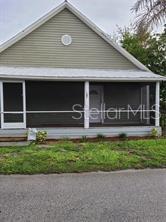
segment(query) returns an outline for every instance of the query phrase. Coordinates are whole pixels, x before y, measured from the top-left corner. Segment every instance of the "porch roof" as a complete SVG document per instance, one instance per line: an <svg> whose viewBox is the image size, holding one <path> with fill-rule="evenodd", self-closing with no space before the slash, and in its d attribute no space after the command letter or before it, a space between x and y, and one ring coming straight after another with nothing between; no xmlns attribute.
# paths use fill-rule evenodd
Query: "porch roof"
<svg viewBox="0 0 166 222"><path fill-rule="evenodd" d="M40 67L40 68L36 67L30 68L32 67L7 67L1 66L0 69L0 78L7 79L16 79L37 80L57 80L82 81L86 80L101 81L166 81L166 77L161 76L153 73L152 72L135 70L116 70L104 69L106 70L100 69L72 69L68 68L64 69L60 68L44 68Z"/></svg>

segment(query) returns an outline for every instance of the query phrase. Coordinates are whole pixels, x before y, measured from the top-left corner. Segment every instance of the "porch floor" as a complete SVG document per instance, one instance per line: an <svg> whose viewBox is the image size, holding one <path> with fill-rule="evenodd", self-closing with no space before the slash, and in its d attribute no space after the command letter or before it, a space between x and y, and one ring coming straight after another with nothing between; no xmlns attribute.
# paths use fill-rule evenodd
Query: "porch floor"
<svg viewBox="0 0 166 222"><path fill-rule="evenodd" d="M92 127L88 129L86 129L79 127L71 127L63 128L65 127L53 128L37 128L37 130L46 130L48 134L48 139L54 139L73 138L71 139L80 138L86 136L87 138L91 138L95 137L99 134L101 134L107 137L116 137L120 135L118 134L125 133L129 136L138 136L142 137L143 136L147 136L151 135L151 130L157 127L152 126L124 126L120 127L116 126L117 127ZM20 138L24 139L27 137L27 133L28 129L0 129L0 139L5 138ZM157 128L160 134L161 134L161 129L162 128L158 127Z"/></svg>

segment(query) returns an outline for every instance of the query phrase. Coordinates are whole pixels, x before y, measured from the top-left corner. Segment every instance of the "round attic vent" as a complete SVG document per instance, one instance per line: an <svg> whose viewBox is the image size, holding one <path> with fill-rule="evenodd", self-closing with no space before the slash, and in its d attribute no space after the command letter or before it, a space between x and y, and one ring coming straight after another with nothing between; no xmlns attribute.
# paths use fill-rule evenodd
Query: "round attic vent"
<svg viewBox="0 0 166 222"><path fill-rule="evenodd" d="M72 37L71 36L66 34L67 35L63 35L61 38L61 41L63 45L67 46L71 44L72 42Z"/></svg>

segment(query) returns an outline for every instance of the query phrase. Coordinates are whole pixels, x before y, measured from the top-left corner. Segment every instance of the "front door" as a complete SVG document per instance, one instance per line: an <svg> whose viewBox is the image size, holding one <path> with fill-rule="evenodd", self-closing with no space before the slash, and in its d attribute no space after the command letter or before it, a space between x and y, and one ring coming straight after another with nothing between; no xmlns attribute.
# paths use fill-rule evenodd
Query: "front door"
<svg viewBox="0 0 166 222"><path fill-rule="evenodd" d="M2 82L1 100L2 112L1 116L2 122L2 128L6 129L15 128L26 128L26 126L25 119L26 121L25 112L25 82Z"/></svg>
<svg viewBox="0 0 166 222"><path fill-rule="evenodd" d="M102 111L103 95L103 87L99 85L91 85L90 88L90 123L100 123L102 120Z"/></svg>

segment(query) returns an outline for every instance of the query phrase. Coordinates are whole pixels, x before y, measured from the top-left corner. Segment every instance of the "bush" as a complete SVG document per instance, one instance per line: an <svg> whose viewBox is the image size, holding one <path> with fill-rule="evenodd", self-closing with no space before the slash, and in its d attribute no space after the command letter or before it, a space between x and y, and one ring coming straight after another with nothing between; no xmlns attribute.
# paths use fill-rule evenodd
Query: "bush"
<svg viewBox="0 0 166 222"><path fill-rule="evenodd" d="M119 135L119 139L123 140L127 140L127 134L125 133L120 133Z"/></svg>
<svg viewBox="0 0 166 222"><path fill-rule="evenodd" d="M105 138L106 137L102 134L98 134L97 137L97 138L101 140Z"/></svg>
<svg viewBox="0 0 166 222"><path fill-rule="evenodd" d="M155 128L153 128L151 132L151 136L154 138L160 137L159 136L159 134L157 129Z"/></svg>
<svg viewBox="0 0 166 222"><path fill-rule="evenodd" d="M47 143L46 142L47 136L47 132L45 131L38 131L36 135L36 143L41 144Z"/></svg>
<svg viewBox="0 0 166 222"><path fill-rule="evenodd" d="M87 142L88 140L87 136L82 136L81 140L79 141L83 142Z"/></svg>

